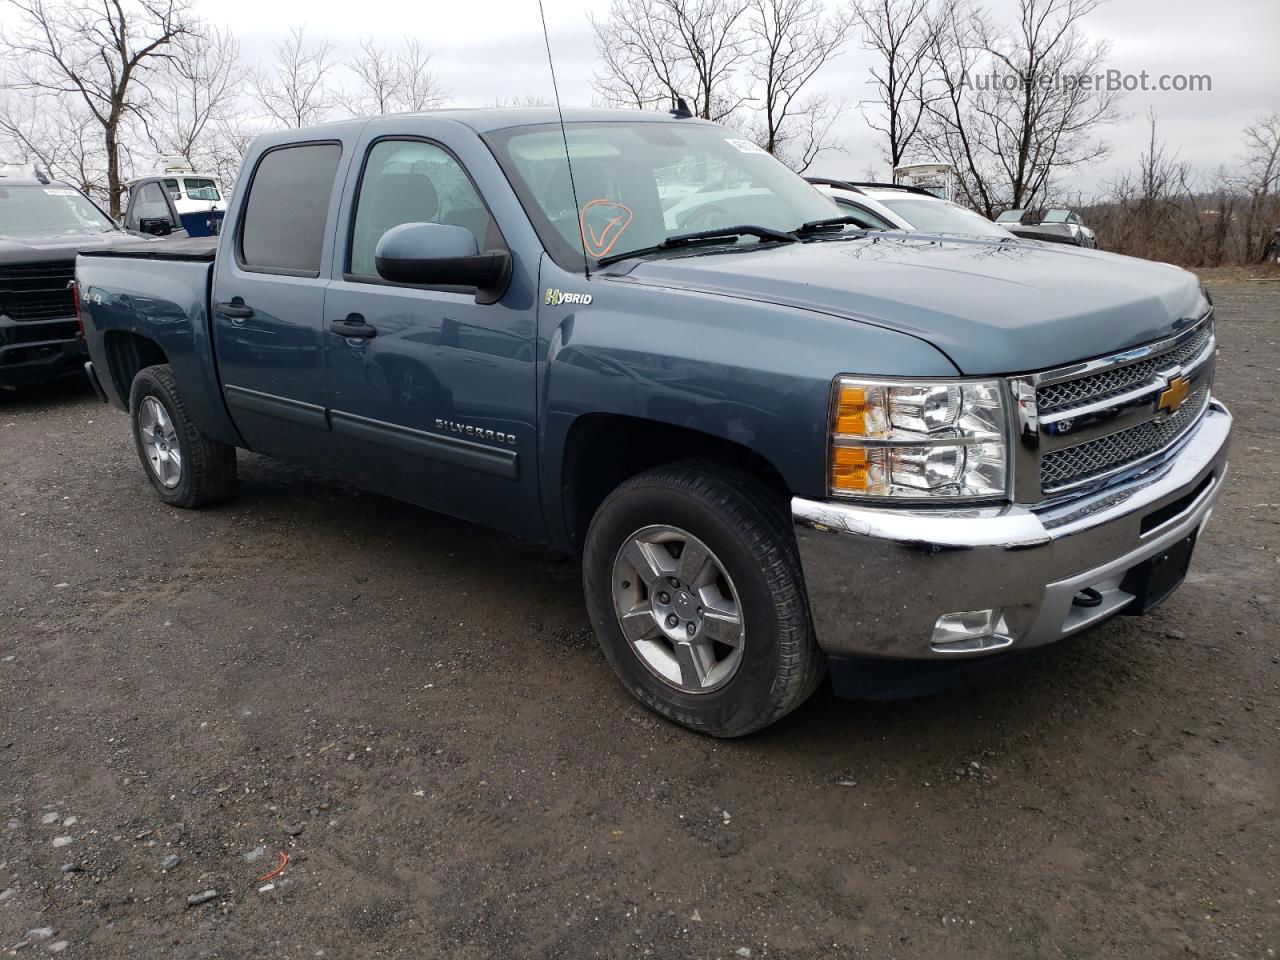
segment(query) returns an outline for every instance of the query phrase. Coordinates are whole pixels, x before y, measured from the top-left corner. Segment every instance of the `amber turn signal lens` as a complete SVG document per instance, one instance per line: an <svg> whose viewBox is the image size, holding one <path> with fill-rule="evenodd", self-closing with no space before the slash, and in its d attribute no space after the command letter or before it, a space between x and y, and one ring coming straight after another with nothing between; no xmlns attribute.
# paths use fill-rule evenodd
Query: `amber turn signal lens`
<svg viewBox="0 0 1280 960"><path fill-rule="evenodd" d="M832 454L832 466L831 485L833 490L849 492L863 491L869 488L869 470L868 453L864 448L848 447L834 447Z"/></svg>
<svg viewBox="0 0 1280 960"><path fill-rule="evenodd" d="M843 435L866 435L866 415L867 397L865 388L846 385L841 385L839 389L836 416L836 433Z"/></svg>

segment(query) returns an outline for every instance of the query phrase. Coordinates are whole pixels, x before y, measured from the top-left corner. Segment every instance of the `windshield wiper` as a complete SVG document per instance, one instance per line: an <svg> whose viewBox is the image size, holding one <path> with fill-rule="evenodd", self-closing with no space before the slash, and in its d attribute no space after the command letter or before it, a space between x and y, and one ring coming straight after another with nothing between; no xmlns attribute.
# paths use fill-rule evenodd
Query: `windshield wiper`
<svg viewBox="0 0 1280 960"><path fill-rule="evenodd" d="M818 232L827 228L852 224L862 225L858 218L851 216L840 216L836 217L810 221L803 224L794 232L798 236L803 236Z"/></svg>
<svg viewBox="0 0 1280 960"><path fill-rule="evenodd" d="M793 234L767 227L754 225L739 225L671 236L658 244L621 253L608 255L597 260L600 267L622 260L682 247L693 244L719 241L746 236L754 236L763 242L796 243L797 237Z"/></svg>

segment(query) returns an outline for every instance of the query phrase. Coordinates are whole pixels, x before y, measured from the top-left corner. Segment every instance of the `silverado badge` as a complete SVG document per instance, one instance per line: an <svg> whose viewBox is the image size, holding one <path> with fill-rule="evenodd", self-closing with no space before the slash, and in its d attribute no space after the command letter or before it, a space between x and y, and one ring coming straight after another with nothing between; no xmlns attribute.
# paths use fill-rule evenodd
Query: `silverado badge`
<svg viewBox="0 0 1280 960"><path fill-rule="evenodd" d="M1180 376L1172 379L1167 388L1158 396L1157 411L1164 411L1171 415L1178 410L1186 398L1190 390L1190 380Z"/></svg>

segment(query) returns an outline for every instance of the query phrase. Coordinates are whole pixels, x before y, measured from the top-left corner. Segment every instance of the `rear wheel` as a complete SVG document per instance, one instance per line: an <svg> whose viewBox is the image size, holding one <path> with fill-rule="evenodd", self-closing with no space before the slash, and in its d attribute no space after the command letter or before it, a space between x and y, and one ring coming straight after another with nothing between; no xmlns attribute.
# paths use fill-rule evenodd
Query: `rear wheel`
<svg viewBox="0 0 1280 960"><path fill-rule="evenodd" d="M695 730L723 737L744 735L770 724L803 703L822 679L826 662L813 639L792 532L784 506L752 476L711 464L690 463L654 469L627 481L604 500L589 529L584 557L584 582L589 610L600 644L618 676L637 699L654 710Z"/></svg>
<svg viewBox="0 0 1280 960"><path fill-rule="evenodd" d="M146 367L135 376L130 395L130 409L135 445L147 476L161 499L175 507L193 508L231 496L236 471L235 448L204 435L188 415L170 368L165 364Z"/></svg>

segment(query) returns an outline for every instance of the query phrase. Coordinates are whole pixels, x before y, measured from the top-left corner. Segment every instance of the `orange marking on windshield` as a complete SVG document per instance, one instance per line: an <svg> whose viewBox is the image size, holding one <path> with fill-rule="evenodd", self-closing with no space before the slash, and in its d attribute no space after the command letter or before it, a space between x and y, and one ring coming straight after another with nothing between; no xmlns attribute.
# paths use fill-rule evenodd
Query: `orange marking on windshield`
<svg viewBox="0 0 1280 960"><path fill-rule="evenodd" d="M589 256L598 259L607 255L611 251L622 234L632 222L633 216L631 209L621 203L602 198L589 201L582 209L580 215L580 225L584 248ZM588 223L588 214L591 214L592 223Z"/></svg>

